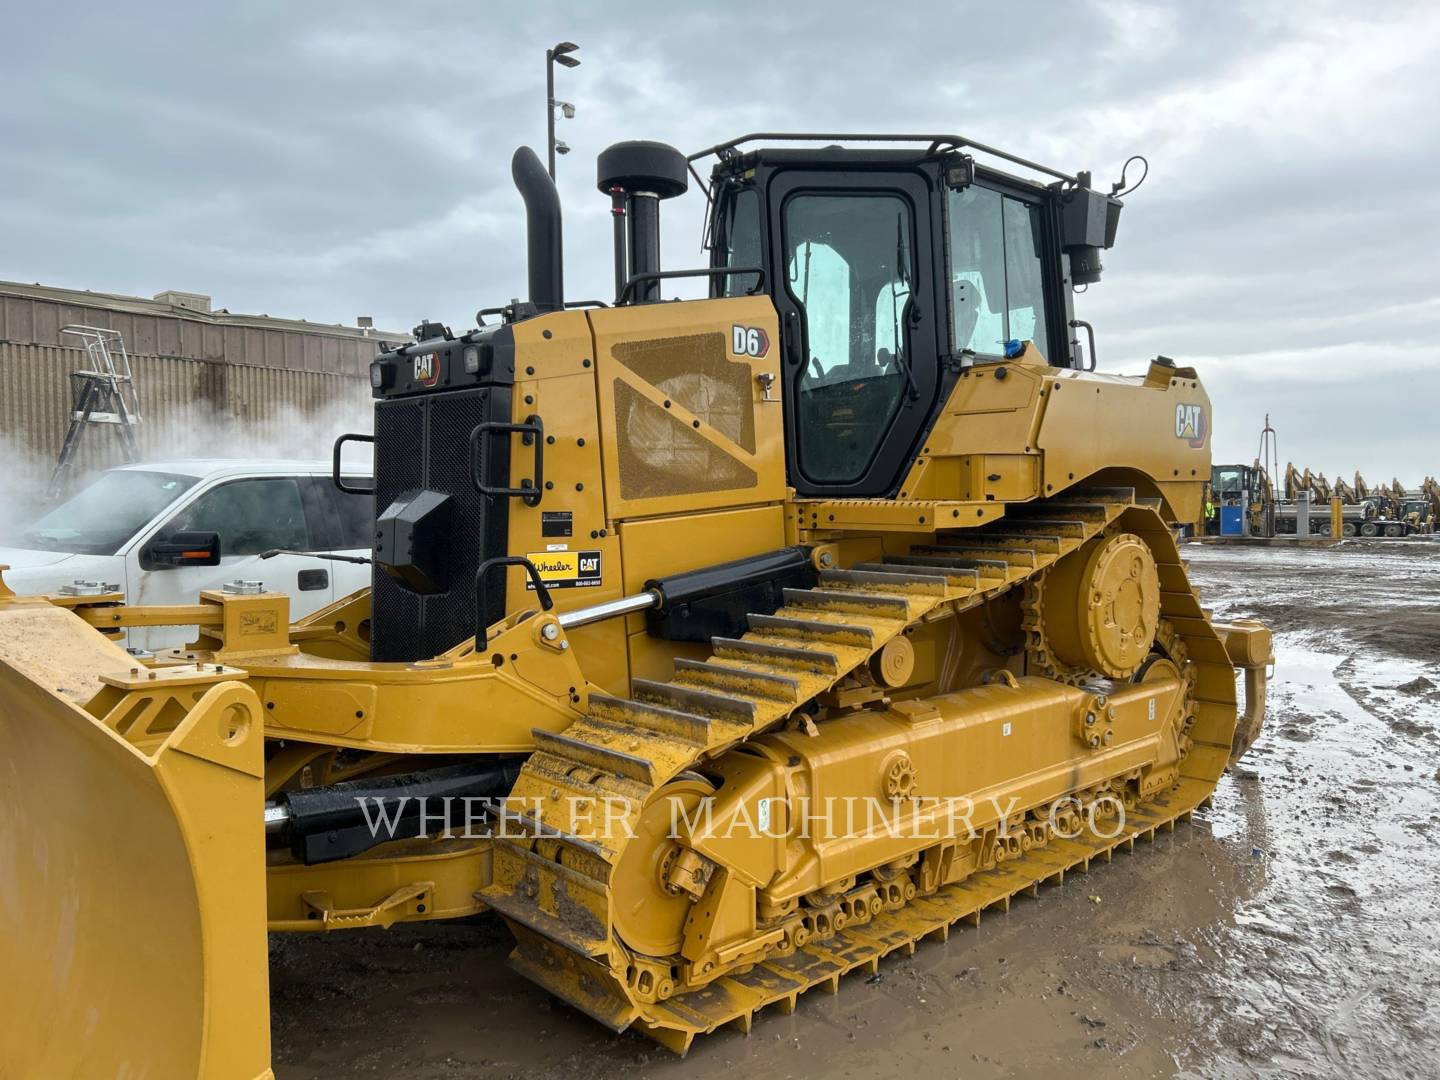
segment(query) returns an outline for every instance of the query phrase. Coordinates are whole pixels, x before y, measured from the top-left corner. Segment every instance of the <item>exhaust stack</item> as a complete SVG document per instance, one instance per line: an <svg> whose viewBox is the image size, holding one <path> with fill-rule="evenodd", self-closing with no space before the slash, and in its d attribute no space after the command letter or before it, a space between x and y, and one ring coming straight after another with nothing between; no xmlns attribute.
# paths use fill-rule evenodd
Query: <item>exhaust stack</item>
<svg viewBox="0 0 1440 1080"><path fill-rule="evenodd" d="M533 150L526 145L517 149L512 159L512 177L526 207L527 225L528 288L530 301L539 312L555 311L564 308L562 218L559 197L555 184Z"/></svg>
<svg viewBox="0 0 1440 1080"><path fill-rule="evenodd" d="M611 196L614 226L616 296L618 301L629 281L638 275L660 272L659 201L683 194L688 188L688 166L684 155L670 145L648 141L628 141L612 145L599 155L597 163L597 186L601 192ZM637 285L632 295L634 301L643 302L659 299L659 281L651 280Z"/></svg>

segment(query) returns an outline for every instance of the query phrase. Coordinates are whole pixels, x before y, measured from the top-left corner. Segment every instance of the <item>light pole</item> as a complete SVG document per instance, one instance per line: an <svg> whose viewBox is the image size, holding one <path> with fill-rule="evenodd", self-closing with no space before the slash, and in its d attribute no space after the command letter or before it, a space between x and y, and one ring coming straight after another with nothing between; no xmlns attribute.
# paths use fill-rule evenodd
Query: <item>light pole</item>
<svg viewBox="0 0 1440 1080"><path fill-rule="evenodd" d="M573 118L575 110L573 105L567 102L558 102L555 97L554 84L554 64L558 63L568 68L578 67L581 61L572 54L579 48L574 42L561 41L546 51L548 158L549 175L555 179L556 153L567 153L569 148L557 140L555 134L555 108L561 106L566 118Z"/></svg>

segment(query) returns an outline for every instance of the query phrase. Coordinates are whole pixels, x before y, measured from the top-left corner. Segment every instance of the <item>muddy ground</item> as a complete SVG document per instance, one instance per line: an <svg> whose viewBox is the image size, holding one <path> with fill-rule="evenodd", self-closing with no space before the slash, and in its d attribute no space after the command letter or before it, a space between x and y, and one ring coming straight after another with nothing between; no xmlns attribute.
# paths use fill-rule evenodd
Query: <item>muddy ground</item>
<svg viewBox="0 0 1440 1080"><path fill-rule="evenodd" d="M1222 780L1213 810L1192 824L984 920L883 964L879 977L850 976L835 996L813 991L794 1015L762 1014L750 1036L727 1030L700 1042L683 1063L636 1035L613 1036L505 969L508 935L496 918L277 942L272 967L276 1072L284 1080L379 1075L411 1078L502 1077L800 1077L1089 1075L1207 1077L1438 1076L1440 1066L1440 542L1355 540L1332 550L1190 545L1191 572L1219 617L1259 616L1275 629L1278 657L1266 733L1242 765Z"/></svg>

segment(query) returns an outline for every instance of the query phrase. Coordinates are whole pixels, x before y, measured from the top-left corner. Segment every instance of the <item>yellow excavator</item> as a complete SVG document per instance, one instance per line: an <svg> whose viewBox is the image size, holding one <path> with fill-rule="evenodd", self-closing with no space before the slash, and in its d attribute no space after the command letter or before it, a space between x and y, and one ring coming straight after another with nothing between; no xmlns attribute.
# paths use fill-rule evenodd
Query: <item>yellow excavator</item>
<svg viewBox="0 0 1440 1080"><path fill-rule="evenodd" d="M1338 499L1341 504L1341 537L1375 536L1379 527L1373 519L1378 515L1377 507L1382 501L1368 487L1359 472L1355 474L1353 484L1338 476L1333 486L1322 473L1317 475L1307 468L1302 473L1288 462L1283 479L1284 499L1274 504L1275 532L1279 535L1295 535L1298 529L1299 513L1297 503L1302 495L1309 499L1308 534L1314 536L1331 536L1333 529L1331 510L1332 501Z"/></svg>
<svg viewBox="0 0 1440 1080"><path fill-rule="evenodd" d="M1440 515L1440 483L1433 477L1427 475L1423 480L1417 493L1407 497L1402 505L1405 518L1415 532L1426 534L1435 532Z"/></svg>
<svg viewBox="0 0 1440 1080"><path fill-rule="evenodd" d="M1313 474L1308 467L1302 473L1294 467L1293 463L1287 463L1284 478L1284 497L1288 502L1297 499L1302 492L1307 493L1317 505L1328 503L1332 495L1332 487L1323 474Z"/></svg>
<svg viewBox="0 0 1440 1080"><path fill-rule="evenodd" d="M545 168L523 147L512 164L528 217L529 300L486 311L463 333L430 321L373 363L374 436L342 436L335 459L347 441L374 441L373 586L293 623L286 598L242 579L181 606L135 606L102 584L31 598L0 590L0 884L0 938L8 965L0 1022L5 1068L16 1076L270 1076L266 933L327 933L497 912L514 932L513 968L616 1032L635 1028L682 1054L697 1036L795 1006L801 994L859 972L1187 821L1261 730L1270 644L1263 625L1213 620L1190 583L1175 534L1203 517L1212 407L1196 371L1159 356L1134 377L1095 373L1093 331L1073 314L1074 288L1098 281L1126 193L957 136L755 135L686 155L660 143L619 143L599 156L597 181L615 219L615 303L564 299L559 198ZM708 198L706 267L661 271L659 208L695 178ZM182 531L155 541L153 563L218 562L226 536ZM122 647L128 627L191 625L190 647L142 657ZM683 275L709 281L708 298L666 302L661 290Z"/></svg>
<svg viewBox="0 0 1440 1080"><path fill-rule="evenodd" d="M1397 537L1430 532L1432 528L1426 488L1422 485L1418 497L1410 498L1405 487L1397 478L1372 490L1357 471L1356 476L1357 501L1368 505L1368 518L1360 527L1360 535L1368 537L1380 536Z"/></svg>

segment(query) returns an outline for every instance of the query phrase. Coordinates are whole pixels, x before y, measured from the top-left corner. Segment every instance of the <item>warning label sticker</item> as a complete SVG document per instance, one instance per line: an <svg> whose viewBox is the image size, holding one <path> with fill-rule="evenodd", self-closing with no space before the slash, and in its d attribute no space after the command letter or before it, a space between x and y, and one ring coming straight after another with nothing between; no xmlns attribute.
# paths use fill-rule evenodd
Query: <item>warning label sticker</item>
<svg viewBox="0 0 1440 1080"><path fill-rule="evenodd" d="M547 588L568 588L600 586L602 573L602 560L600 551L549 551L529 553L525 556L537 569ZM533 592L534 586L527 576L526 589Z"/></svg>

